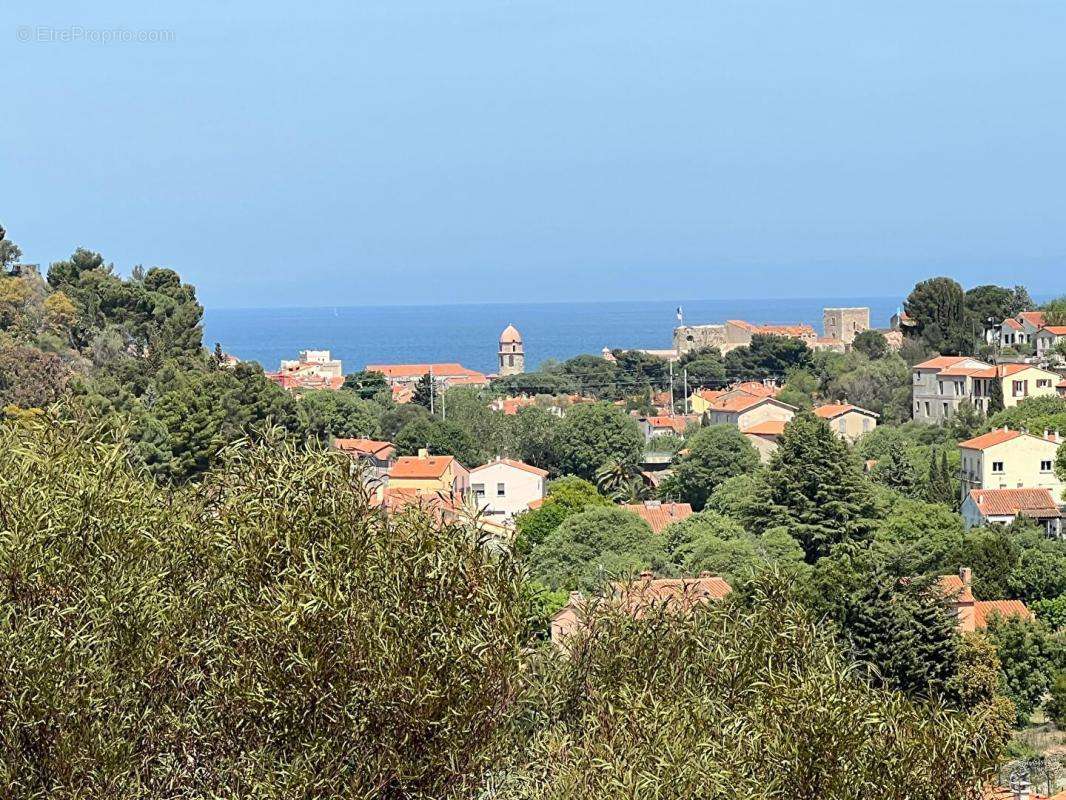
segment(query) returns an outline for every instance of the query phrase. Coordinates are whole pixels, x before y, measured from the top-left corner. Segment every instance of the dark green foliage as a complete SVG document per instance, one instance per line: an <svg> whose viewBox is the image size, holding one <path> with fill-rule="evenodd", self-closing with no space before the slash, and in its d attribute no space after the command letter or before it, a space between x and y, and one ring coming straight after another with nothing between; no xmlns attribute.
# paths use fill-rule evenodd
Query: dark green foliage
<svg viewBox="0 0 1066 800"><path fill-rule="evenodd" d="M942 452L938 459L935 454L930 460L926 488L926 500L931 503L940 503L954 508L957 504L956 495L946 452Z"/></svg>
<svg viewBox="0 0 1066 800"><path fill-rule="evenodd" d="M706 347L687 351L679 360L675 367L675 381L679 381L683 374L687 374L688 386L692 388L699 387L717 387L724 384L727 376L724 361L718 348ZM676 385L681 386L680 381Z"/></svg>
<svg viewBox="0 0 1066 800"><path fill-rule="evenodd" d="M987 422L988 430L1006 426L1015 430L1026 429L1038 435L1042 434L1045 430L1059 431L1066 436L1066 398L1054 396L1028 397L1012 408L1003 410L990 417ZM1066 451L1060 448L1060 454Z"/></svg>
<svg viewBox="0 0 1066 800"><path fill-rule="evenodd" d="M889 443L887 453L884 457L878 460L872 472L873 480L908 497L916 497L918 493L919 481L917 472L901 439L895 439Z"/></svg>
<svg viewBox="0 0 1066 800"><path fill-rule="evenodd" d="M1066 296L1062 296L1050 301L1043 306L1045 322L1048 325L1061 326L1066 324Z"/></svg>
<svg viewBox="0 0 1066 800"><path fill-rule="evenodd" d="M662 533L670 562L675 565L680 575L695 576L705 572L723 576L732 584L739 584L769 566L796 569L803 564L804 552L785 529L779 528L757 535L746 532L737 521L713 511L705 510L667 527Z"/></svg>
<svg viewBox="0 0 1066 800"><path fill-rule="evenodd" d="M995 414L1004 410L1005 405L1002 385L1002 381L998 379L993 381L989 384L988 401L987 407L989 416Z"/></svg>
<svg viewBox="0 0 1066 800"><path fill-rule="evenodd" d="M308 433L328 442L330 438L375 438L380 432L378 419L380 408L372 403L361 399L353 392L321 390L303 392L297 404L301 421Z"/></svg>
<svg viewBox="0 0 1066 800"><path fill-rule="evenodd" d="M948 567L969 566L973 568L973 592L978 599L1020 599L1028 603L1040 600L1052 600L1066 594L1066 541L1048 539L1039 529L1017 524L1009 528L999 527L969 530L957 551L949 557Z"/></svg>
<svg viewBox="0 0 1066 800"><path fill-rule="evenodd" d="M887 511L875 530L875 548L883 569L899 577L935 572L953 561L965 541L962 518L944 504L923 502L917 499L899 498Z"/></svg>
<svg viewBox="0 0 1066 800"><path fill-rule="evenodd" d="M512 745L505 712L518 698L521 646L532 613L517 570L506 553L487 551L469 531L412 512L390 519L371 511L346 459L280 445L231 448L224 466L197 489L164 489L130 468L112 433L52 421L0 432L0 488L6 532L0 539L0 608L0 784L9 798L301 798L370 797L464 798Z"/></svg>
<svg viewBox="0 0 1066 800"><path fill-rule="evenodd" d="M381 415L380 422L382 435L386 440L393 441L401 429L410 423L420 420L429 420L430 416L427 409L413 403L407 403L392 407Z"/></svg>
<svg viewBox="0 0 1066 800"><path fill-rule="evenodd" d="M662 538L653 533L647 523L629 511L614 507L593 507L565 518L529 555L528 564L532 575L554 589L574 589L595 590L601 588L606 581L628 578L643 570L660 568L666 560Z"/></svg>
<svg viewBox="0 0 1066 800"><path fill-rule="evenodd" d="M425 417L416 419L406 424L392 439L399 455L417 455L420 449L427 449L431 455L451 455L468 468L478 466L480 449L477 442L466 430L451 422L433 418Z"/></svg>
<svg viewBox="0 0 1066 800"><path fill-rule="evenodd" d="M860 332L856 335L852 344L853 349L871 359L877 359L882 358L889 353L889 346L884 334L876 330L866 330Z"/></svg>
<svg viewBox="0 0 1066 800"><path fill-rule="evenodd" d="M827 554L838 543L863 541L871 536L876 510L870 486L842 440L835 435L824 420L807 413L800 413L788 424L766 472L767 506L762 512L763 528L783 526L802 544L809 564Z"/></svg>
<svg viewBox="0 0 1066 800"><path fill-rule="evenodd" d="M586 403L572 407L558 428L557 449L559 471L594 480L598 470L609 460L635 462L640 460L644 447L644 440L634 419L630 417L616 407L606 403Z"/></svg>
<svg viewBox="0 0 1066 800"><path fill-rule="evenodd" d="M381 396L389 396L390 390L386 376L380 372L364 370L346 375L341 389L353 392L366 401Z"/></svg>
<svg viewBox="0 0 1066 800"><path fill-rule="evenodd" d="M511 452L510 428L505 416L489 409L490 398L481 388L472 386L456 386L438 394L436 411L450 424L456 425L469 435L477 445L475 457L470 465L475 466Z"/></svg>
<svg viewBox="0 0 1066 800"><path fill-rule="evenodd" d="M1006 694L1015 704L1018 723L1023 726L1037 707L1050 687L1053 675L1066 666L1063 661L1063 643L1047 631L1041 623L1014 617L1002 618L995 615L988 625L987 634L995 646L1001 662L1005 683Z"/></svg>
<svg viewBox="0 0 1066 800"><path fill-rule="evenodd" d="M734 426L720 425L700 429L688 442L686 455L680 457L673 469L672 475L663 483L660 494L664 497L690 503L695 510L701 510L714 489L727 479L754 471L759 465L758 453L744 435Z"/></svg>
<svg viewBox="0 0 1066 800"><path fill-rule="evenodd" d="M557 416L538 406L528 406L520 409L510 420L510 439L515 457L538 468L554 471L557 463L556 449L558 438L557 431L562 421Z"/></svg>
<svg viewBox="0 0 1066 800"><path fill-rule="evenodd" d="M929 698L944 695L947 684L958 671L958 649L960 643L955 612L933 579L901 581L894 575L877 574L870 577L867 590L844 610L842 625L858 660L874 667L872 681L900 690L913 697Z"/></svg>
<svg viewBox="0 0 1066 800"><path fill-rule="evenodd" d="M669 385L669 364L664 358L633 350L616 350L611 353L615 360L618 392L627 395L649 389L666 389Z"/></svg>
<svg viewBox="0 0 1066 800"><path fill-rule="evenodd" d="M923 339L927 346L943 354L958 355L971 354L976 346L976 333L972 322L967 316L964 303L964 294L961 286L951 278L939 277L926 280L917 284L904 303L904 310L915 323L915 333Z"/></svg>
<svg viewBox="0 0 1066 800"><path fill-rule="evenodd" d="M1000 323L1005 319L1017 316L1020 312L1033 309L1034 304L1025 286L1016 286L1011 289L994 285L982 285L966 290L964 297L964 306L969 317L980 326Z"/></svg>
<svg viewBox="0 0 1066 800"><path fill-rule="evenodd" d="M1030 605L1030 609L1043 624L1051 631L1060 631L1066 628L1066 593L1056 597L1034 601Z"/></svg>
<svg viewBox="0 0 1066 800"><path fill-rule="evenodd" d="M412 403L426 409L430 409L434 407L436 402L436 389L434 380L429 373L425 373L415 384L412 400Z"/></svg>
<svg viewBox="0 0 1066 800"><path fill-rule="evenodd" d="M724 361L727 374L735 380L775 378L782 379L790 372L797 369L805 369L811 365L811 351L803 341L794 338L768 334L753 334L750 345L736 348L727 353Z"/></svg>
<svg viewBox="0 0 1066 800"><path fill-rule="evenodd" d="M1048 699L1045 705L1045 712L1050 720L1061 730L1066 730L1066 672L1057 672L1050 686Z"/></svg>
<svg viewBox="0 0 1066 800"><path fill-rule="evenodd" d="M538 545L568 517L581 512L590 507L610 506L610 501L599 492L594 484L575 476L565 476L551 482L548 486L546 496L540 507L521 513L516 520L516 549L523 553L527 553Z"/></svg>

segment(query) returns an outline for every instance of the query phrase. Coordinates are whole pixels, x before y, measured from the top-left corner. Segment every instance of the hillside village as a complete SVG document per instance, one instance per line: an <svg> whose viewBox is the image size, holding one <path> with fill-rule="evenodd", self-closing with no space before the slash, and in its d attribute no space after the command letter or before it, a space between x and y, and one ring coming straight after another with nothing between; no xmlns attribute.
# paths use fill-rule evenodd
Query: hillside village
<svg viewBox="0 0 1066 800"><path fill-rule="evenodd" d="M587 659L650 658L664 641L693 642L732 636L730 647L792 648L821 686L840 686L849 708L904 717L916 732L935 706L939 728L975 745L953 769L918 759L914 781L995 788L1020 769L1049 796L1063 788L1057 760L1066 748L1066 447L1066 300L1036 305L1022 287L962 287L946 277L920 282L885 327L873 328L868 308L826 308L820 337L807 325L744 322L677 326L671 350L614 350L526 367L537 346L509 324L492 343L497 370L489 375L456 363L372 363L351 371L327 349L306 349L270 372L219 345L204 349L196 291L171 270L153 268L122 277L98 254L82 249L42 273L4 239L0 380L6 525L35 540L0 539L13 564L48 556L54 531L71 531L64 558L83 559L115 586L117 569L138 595L154 596L160 581L121 556L132 545L158 559L160 574L183 576L225 616L242 581L292 580L282 594L251 593L273 609L260 617L264 643L282 635L271 619L329 638L316 611L360 591L342 575L360 573L381 596L400 591L403 614L453 613L443 630L483 635L489 622L509 625L490 652L533 654L558 681ZM3 583L4 601L26 618L53 618L20 579ZM287 594L324 580L324 594L301 610L291 609ZM101 545L87 556L76 519L85 507ZM80 596L88 614L113 614L118 606L92 591ZM840 774L872 768L886 757L850 748L856 757ZM399 622L388 647L433 646L410 638ZM346 658L357 675L358 653L332 644L330 659ZM471 598L471 587L496 587L508 596ZM382 630L392 622L368 616L359 630ZM602 709L590 705L581 725L593 726ZM198 623L182 629L187 638L211 632ZM318 563L327 539L337 564ZM10 647L42 646L12 635ZM217 558L215 579L201 568ZM764 719L752 694L752 720ZM412 577L395 580L396 563ZM381 558L381 570L358 573Z"/></svg>

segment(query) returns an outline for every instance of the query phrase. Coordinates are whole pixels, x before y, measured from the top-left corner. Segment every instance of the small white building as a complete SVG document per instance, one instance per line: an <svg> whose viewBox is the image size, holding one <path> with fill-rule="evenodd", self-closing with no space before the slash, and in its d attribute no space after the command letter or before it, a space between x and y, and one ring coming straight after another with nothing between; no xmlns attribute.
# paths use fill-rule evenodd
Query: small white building
<svg viewBox="0 0 1066 800"><path fill-rule="evenodd" d="M494 461L471 470L470 477L472 492L477 506L488 516L509 521L517 514L528 509L532 502L544 499L548 472L520 461L504 458L499 458Z"/></svg>
<svg viewBox="0 0 1066 800"><path fill-rule="evenodd" d="M974 489L968 493L962 505L961 512L967 529L991 525L1009 525L1019 517L1028 519L1041 526L1049 536L1060 539L1063 533L1062 514L1049 489Z"/></svg>
<svg viewBox="0 0 1066 800"><path fill-rule="evenodd" d="M1046 326L1039 330L1035 335L1036 353L1039 357L1046 358L1050 355L1051 351L1060 343L1066 342L1066 325L1062 326Z"/></svg>

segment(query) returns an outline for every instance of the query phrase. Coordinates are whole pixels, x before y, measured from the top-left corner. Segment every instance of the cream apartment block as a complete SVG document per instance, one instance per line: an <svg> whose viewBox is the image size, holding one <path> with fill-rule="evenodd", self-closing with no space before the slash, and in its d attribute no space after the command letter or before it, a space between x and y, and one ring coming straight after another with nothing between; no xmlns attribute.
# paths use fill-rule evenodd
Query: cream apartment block
<svg viewBox="0 0 1066 800"><path fill-rule="evenodd" d="M834 433L850 443L857 441L860 437L876 428L880 416L876 413L848 403L829 404L818 407L812 411L815 415L827 421Z"/></svg>
<svg viewBox="0 0 1066 800"><path fill-rule="evenodd" d="M1030 365L1014 363L994 366L971 357L951 356L940 356L915 365L912 369L912 417L917 422L940 423L952 418L962 403L970 403L983 412L987 412L993 383L1000 381L1005 408L1013 407L1030 396L1055 396L1059 375Z"/></svg>
<svg viewBox="0 0 1066 800"><path fill-rule="evenodd" d="M960 443L962 490L964 500L972 489L1048 489L1059 504L1064 503L1063 493L1064 485L1055 472L1055 462L1061 438L1056 432L1048 432L1043 436L1002 428Z"/></svg>
<svg viewBox="0 0 1066 800"><path fill-rule="evenodd" d="M720 398L711 404L707 412L709 425L734 425L743 431L759 423L770 421L788 422L794 417L797 409L772 397L757 397L742 392L735 395Z"/></svg>

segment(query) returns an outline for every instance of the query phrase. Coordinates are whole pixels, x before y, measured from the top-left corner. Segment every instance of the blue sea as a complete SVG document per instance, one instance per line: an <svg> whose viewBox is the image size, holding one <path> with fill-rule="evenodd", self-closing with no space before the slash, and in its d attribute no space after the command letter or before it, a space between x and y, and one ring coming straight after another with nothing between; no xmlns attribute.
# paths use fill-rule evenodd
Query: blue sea
<svg viewBox="0 0 1066 800"><path fill-rule="evenodd" d="M267 370L276 370L281 359L295 358L302 349L327 349L344 362L344 372L357 371L369 363L458 362L469 368L489 373L497 371L497 337L508 324L514 324L523 335L529 370L548 358L561 360L583 353L599 354L603 348L670 348L679 304L683 309L685 324L719 323L729 319L744 319L754 323L810 323L821 335L823 306L870 306L872 326L885 328L903 298L854 298L825 299L642 301L588 303L474 304L431 306L381 306L293 308L207 309L205 316L205 345L221 343L225 351L243 360L256 360Z"/></svg>

